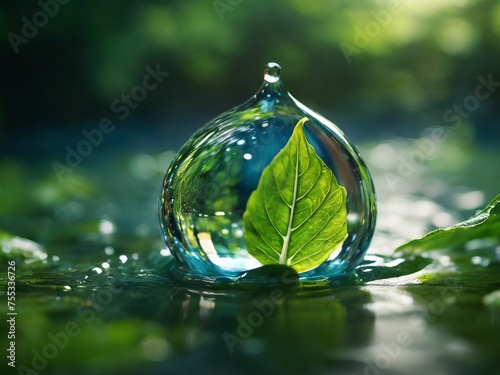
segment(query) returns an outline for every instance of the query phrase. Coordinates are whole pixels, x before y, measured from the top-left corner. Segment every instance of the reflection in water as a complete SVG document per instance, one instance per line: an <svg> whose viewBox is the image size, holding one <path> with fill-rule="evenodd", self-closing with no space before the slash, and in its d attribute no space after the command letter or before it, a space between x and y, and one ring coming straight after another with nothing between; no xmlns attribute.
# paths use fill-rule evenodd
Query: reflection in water
<svg viewBox="0 0 500 375"><path fill-rule="evenodd" d="M47 364L48 372L63 371L78 365L84 374L105 363L113 369L106 373L130 373L163 374L279 374L283 373L296 374L419 374L423 372L461 374L478 373L491 374L495 365L500 331L500 311L483 306L482 297L490 287L483 290L444 280L445 285L422 288L418 285L394 287L380 285L340 286L322 290L289 292L289 288L276 287L264 292L229 292L200 291L173 286L167 279L151 274L140 277L117 273L108 268L87 278L84 286L53 292L60 295L53 299L50 292L39 295L32 293L31 299L19 305L26 317L18 324L19 342L31 342L41 351L50 332L60 332L69 321L76 322L82 333L72 338L65 352L66 361L57 358ZM30 327L44 319L47 304L51 304L59 317L34 329ZM71 275L51 275L52 283L73 285L68 279L84 277L84 273ZM30 363L33 355L28 351L18 351L19 363ZM125 358L115 355L121 350L126 354ZM94 359L87 358L80 353L85 353Z"/></svg>
<svg viewBox="0 0 500 375"><path fill-rule="evenodd" d="M120 171L120 162L112 158L103 162L100 170L93 170L99 178L91 181L77 171L66 176L64 185L54 177L27 183L21 168L2 168L5 191L0 188L2 228L38 242L0 233L0 259L14 259L16 263L16 306L19 316L16 322L17 362L40 373L121 374L319 374L498 374L500 338L500 311L498 307L499 241L474 240L459 249L402 258L385 256L406 240L423 234L434 226L461 220L471 215L475 207L497 191L497 173L491 173L491 191L484 193L481 186L462 187L444 164L439 174L432 176L425 165L417 166L411 176L399 179L393 190L385 178L388 172L397 173L399 157L407 145L387 141L393 152L384 158L390 148L381 146L368 161L374 176L380 204L379 225L368 256L353 276L323 285L320 290L305 289L271 296L272 290L246 285L222 285L220 290L197 284L195 280L178 280L172 272L170 251L164 248L157 233L155 212L158 182L166 166L157 167L148 156L133 158L129 172L116 175L109 171ZM40 371L33 368L34 353L50 353L51 336L66 332L66 324L75 322L79 331ZM494 172L499 157L483 158L479 155L467 155L473 168L461 173L474 173L478 165ZM228 232L210 240L216 248L224 239L224 235L240 228L227 216L217 216ZM449 155L444 148L439 158ZM157 169L156 179L150 174ZM0 330L7 326L3 320ZM38 172L27 167L31 174Z"/></svg>
<svg viewBox="0 0 500 375"><path fill-rule="evenodd" d="M335 292L307 294L288 293L277 288L265 294L256 294L250 297L206 294L183 290L179 290L170 296L170 303L163 303L163 314L158 310L158 320L169 326L182 326L184 331L195 332L199 341L197 347L188 347L187 339L184 350L191 350L188 361L184 355L164 362L164 369L169 373L200 371L199 361L203 361L203 372L208 373L220 373L222 367L225 373L298 373L302 371L312 373L337 361L338 354L347 347L357 348L367 345L372 339L376 315L364 306L371 300L370 293L357 287L340 288Z"/></svg>

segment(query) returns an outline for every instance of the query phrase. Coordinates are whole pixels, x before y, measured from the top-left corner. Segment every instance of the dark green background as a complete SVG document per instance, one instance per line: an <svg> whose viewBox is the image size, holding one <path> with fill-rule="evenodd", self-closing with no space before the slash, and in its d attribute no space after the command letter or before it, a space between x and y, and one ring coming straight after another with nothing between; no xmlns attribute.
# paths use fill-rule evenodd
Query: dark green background
<svg viewBox="0 0 500 375"><path fill-rule="evenodd" d="M22 36L23 16L31 21L41 7L36 1L20 1L2 3L0 15L2 78L0 85L0 136L21 135L28 138L49 132L59 132L61 137L73 137L84 128L95 127L102 118L111 116L110 103L142 82L145 67L159 64L170 76L132 111L113 138L117 140L132 132L150 140L161 134L166 142L174 138L176 147L195 129L212 117L248 98L260 84L263 65L270 60L282 64L285 84L297 98L348 130L352 128L359 137L382 134L415 135L424 127L448 125L443 119L443 112L475 92L478 77L492 74L494 80L500 81L500 7L495 0L383 1L256 0L186 1L69 1L25 44L20 44L16 55L8 37L9 32ZM498 92L489 100L481 101L479 107L467 120L472 124L475 137L487 141L499 137ZM342 42L360 48L347 59L341 48ZM183 136L169 138L168 132L183 129ZM362 41L358 31L373 36Z"/></svg>
<svg viewBox="0 0 500 375"><path fill-rule="evenodd" d="M5 351L7 260L16 260L17 364L32 367L34 356L52 342L49 335L64 332L68 323L75 322L81 330L44 367L40 374L314 374L366 374L377 360L382 374L499 374L498 350L500 333L498 299L484 303L500 287L498 238L456 244L440 252L397 259L372 256L391 253L397 246L434 228L452 225L470 216L499 192L499 93L497 89L473 111L448 123L442 116L468 99L472 104L480 75L500 82L500 3L495 0L403 0L396 15L390 1L248 0L221 0L216 8L213 0L195 1L70 0L15 54L8 33L22 34L23 16L30 20L41 8L37 1L4 1L0 6L1 63L0 96L0 259L0 338ZM157 199L163 175L174 152L207 120L250 97L261 84L263 66L270 60L282 64L284 83L295 97L339 125L360 149L373 175L378 197L378 223L367 260L351 279L334 282L322 291L291 293L231 355L224 339L226 333L236 334L241 321L255 311L255 303L269 298L269 291L216 292L174 283L158 230ZM51 165L65 162L68 147L75 147L106 117L116 126L72 172L59 179ZM158 65L170 75L121 121L109 105L142 83L147 68ZM425 128L441 129L448 135L420 160L411 162L429 131ZM385 370L380 356L407 330L412 341L393 357ZM374 36L347 61L340 44L356 45L356 39L371 29ZM0 373L17 374L2 361ZM428 266L426 274L415 273Z"/></svg>

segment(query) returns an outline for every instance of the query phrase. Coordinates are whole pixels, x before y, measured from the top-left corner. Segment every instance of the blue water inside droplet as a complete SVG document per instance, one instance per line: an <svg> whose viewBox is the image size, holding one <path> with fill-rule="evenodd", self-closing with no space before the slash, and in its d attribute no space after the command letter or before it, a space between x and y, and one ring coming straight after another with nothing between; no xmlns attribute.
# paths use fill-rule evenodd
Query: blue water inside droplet
<svg viewBox="0 0 500 375"><path fill-rule="evenodd" d="M304 126L306 137L318 155L333 172L340 185L345 186L347 193L347 224L348 234L341 248L335 250L327 261L314 270L301 274L300 279L321 280L344 275L352 271L362 260L372 236L376 219L376 208L374 188L368 170L359 153L338 127L300 103L289 94L279 79L271 82L267 81L250 100L222 114L204 126L190 138L175 157L166 175L160 200L160 219L166 243L182 270L201 278L238 277L262 265L247 252L245 243L243 216L249 196L256 189L263 171L289 140L298 121L304 117L309 119Z"/></svg>

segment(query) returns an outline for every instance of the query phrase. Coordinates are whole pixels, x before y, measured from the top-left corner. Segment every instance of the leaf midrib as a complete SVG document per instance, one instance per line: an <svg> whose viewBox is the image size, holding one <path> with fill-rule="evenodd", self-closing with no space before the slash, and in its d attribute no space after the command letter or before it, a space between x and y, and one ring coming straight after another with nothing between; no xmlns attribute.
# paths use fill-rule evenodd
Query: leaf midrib
<svg viewBox="0 0 500 375"><path fill-rule="evenodd" d="M292 231L292 227L295 207L296 205L298 188L299 168L299 144L297 144L296 149L296 161L295 166L294 185L293 196L292 201L290 207L290 212L287 231L286 235L282 236L283 240L283 244L279 260L279 264L288 265L288 253L290 240Z"/></svg>

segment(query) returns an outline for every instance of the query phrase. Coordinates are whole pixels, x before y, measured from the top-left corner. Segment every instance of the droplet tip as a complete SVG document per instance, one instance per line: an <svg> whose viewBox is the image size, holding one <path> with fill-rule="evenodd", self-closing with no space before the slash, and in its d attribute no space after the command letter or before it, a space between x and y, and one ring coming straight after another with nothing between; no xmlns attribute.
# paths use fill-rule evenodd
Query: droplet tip
<svg viewBox="0 0 500 375"><path fill-rule="evenodd" d="M264 70L264 79L266 82L273 83L279 81L281 72L281 67L278 63L270 62L265 65Z"/></svg>

